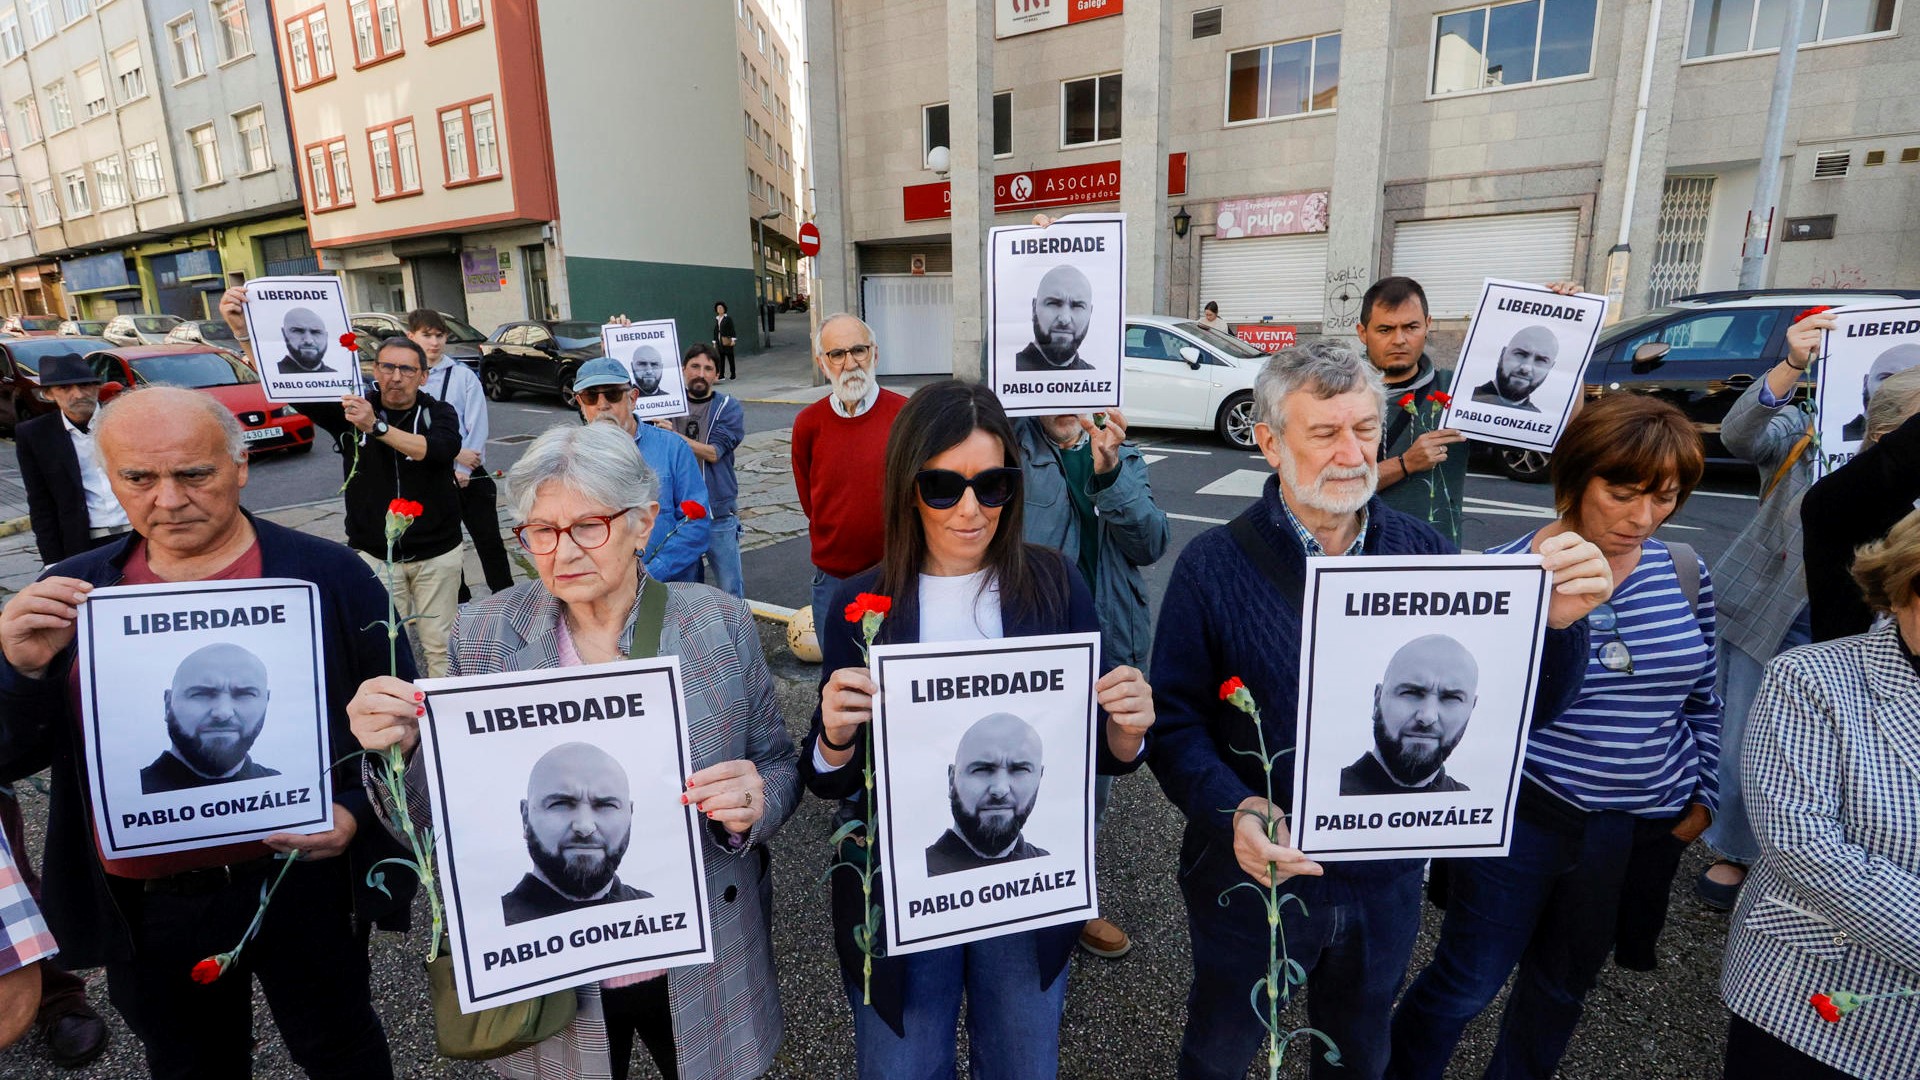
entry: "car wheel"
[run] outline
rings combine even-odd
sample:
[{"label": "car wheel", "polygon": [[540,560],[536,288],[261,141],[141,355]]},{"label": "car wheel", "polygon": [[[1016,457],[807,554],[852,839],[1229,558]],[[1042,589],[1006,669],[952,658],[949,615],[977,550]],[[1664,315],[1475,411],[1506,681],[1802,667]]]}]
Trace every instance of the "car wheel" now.
[{"label": "car wheel", "polygon": [[578,410],[578,404],[573,388],[577,372],[575,368],[565,368],[560,371],[559,394],[562,405],[568,408]]},{"label": "car wheel", "polygon": [[1502,446],[1496,452],[1496,461],[1499,472],[1512,479],[1529,483],[1545,483],[1549,478],[1550,455],[1542,452]]},{"label": "car wheel", "polygon": [[1253,397],[1250,392],[1243,391],[1230,396],[1220,410],[1216,422],[1216,431],[1220,438],[1231,445],[1246,450],[1254,449],[1256,445],[1253,435],[1255,413]]},{"label": "car wheel", "polygon": [[502,372],[496,367],[483,366],[480,375],[485,395],[490,400],[504,402],[512,399],[514,391],[505,384]]}]

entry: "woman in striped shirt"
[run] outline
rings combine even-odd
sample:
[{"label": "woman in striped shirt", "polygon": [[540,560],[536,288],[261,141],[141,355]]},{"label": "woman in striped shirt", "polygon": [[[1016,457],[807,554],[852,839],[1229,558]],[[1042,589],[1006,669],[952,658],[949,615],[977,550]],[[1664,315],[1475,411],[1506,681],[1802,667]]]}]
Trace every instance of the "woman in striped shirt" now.
[{"label": "woman in striped shirt", "polygon": [[1600,399],[1575,416],[1556,447],[1551,466],[1558,521],[1488,553],[1525,553],[1559,532],[1576,531],[1602,547],[1617,583],[1611,599],[1589,615],[1592,649],[1581,694],[1566,712],[1530,734],[1511,851],[1507,857],[1446,863],[1446,915],[1434,959],[1411,985],[1393,1020],[1391,1078],[1442,1077],[1464,1027],[1497,995],[1517,963],[1520,969],[1486,1076],[1551,1078],[1579,1020],[1585,998],[1618,938],[1623,965],[1651,967],[1651,950],[1680,854],[1707,826],[1715,809],[1721,703],[1715,688],[1714,607],[1706,568],[1688,548],[1654,539],[1655,530],[1678,510],[1703,474],[1703,449],[1693,425],[1676,407],[1652,398],[1623,394]]}]

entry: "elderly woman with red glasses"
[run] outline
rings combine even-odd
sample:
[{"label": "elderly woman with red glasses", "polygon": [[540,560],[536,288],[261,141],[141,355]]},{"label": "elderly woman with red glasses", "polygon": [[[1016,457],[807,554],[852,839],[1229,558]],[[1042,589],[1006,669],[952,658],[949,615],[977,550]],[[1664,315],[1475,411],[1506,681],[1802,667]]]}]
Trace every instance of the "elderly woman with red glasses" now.
[{"label": "elderly woman with red glasses", "polygon": [[[893,424],[886,448],[883,506],[886,554],[879,566],[842,583],[830,610],[839,612],[861,593],[882,594],[892,601],[875,643],[960,642],[1100,630],[1091,594],[1075,566],[1056,551],[1023,543],[1020,452],[1016,434],[1001,404],[986,387],[950,380],[927,386],[913,396]],[[1067,962],[1079,936],[1079,924],[1056,926],[896,957],[874,957],[869,996],[854,928],[864,919],[865,900],[857,873],[843,862],[833,871],[832,908],[836,944],[854,1017],[858,1074],[863,1080],[956,1075],[956,1023],[965,997],[973,1076],[1050,1078],[1058,1073],[1058,1033],[1065,1000]],[[820,630],[823,655],[821,701],[802,751],[802,779],[815,794],[837,801],[838,821],[869,820],[865,801],[862,726],[871,718],[876,685],[861,659],[855,625],[836,617]],[[1097,769],[1111,775],[1138,767],[1154,717],[1151,689],[1137,668],[1113,667],[1095,685],[1104,724]]]},{"label": "elderly woman with red glasses", "polygon": [[[579,989],[581,1012],[570,1028],[536,1046],[492,1063],[501,1074],[518,1077],[626,1076],[636,1035],[666,1078],[722,1080],[760,1076],[770,1068],[784,1031],[768,930],[772,904],[767,841],[793,812],[799,793],[794,743],[782,724],[752,615],[743,601],[701,584],[655,582],[639,561],[657,521],[657,481],[630,436],[611,423],[553,427],[534,441],[506,477],[519,539],[540,577],[465,607],[451,635],[453,677],[609,662],[635,655],[680,656],[694,769],[685,794],[707,816],[704,857],[716,963],[589,984]],[[367,749],[418,745],[416,686],[385,676],[364,683],[348,709],[354,733]],[[644,601],[666,595],[656,651],[636,639]],[[409,777],[409,806],[420,828],[431,827],[429,797],[417,766]]]}]

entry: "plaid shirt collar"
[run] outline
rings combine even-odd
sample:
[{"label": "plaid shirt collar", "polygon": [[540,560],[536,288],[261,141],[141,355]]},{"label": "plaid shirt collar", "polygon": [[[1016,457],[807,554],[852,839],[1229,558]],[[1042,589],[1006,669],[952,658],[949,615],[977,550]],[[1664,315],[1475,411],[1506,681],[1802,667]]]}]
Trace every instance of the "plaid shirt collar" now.
[{"label": "plaid shirt collar", "polygon": [[[1290,524],[1301,543],[1307,556],[1323,556],[1329,554],[1312,532],[1300,522],[1282,496],[1278,500],[1286,521]],[[1353,542],[1342,554],[1350,556],[1362,554],[1366,534],[1369,523],[1369,508],[1363,505],[1360,511],[1359,529]]]}]

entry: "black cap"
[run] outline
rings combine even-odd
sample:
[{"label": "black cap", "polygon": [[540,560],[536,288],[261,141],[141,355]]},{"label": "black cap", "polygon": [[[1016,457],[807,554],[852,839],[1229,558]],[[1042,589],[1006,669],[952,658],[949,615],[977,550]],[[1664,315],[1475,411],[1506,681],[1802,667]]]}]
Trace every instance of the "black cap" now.
[{"label": "black cap", "polygon": [[105,380],[77,353],[67,352],[49,355],[40,362],[39,383],[43,388],[48,387],[84,384],[99,384]]}]

